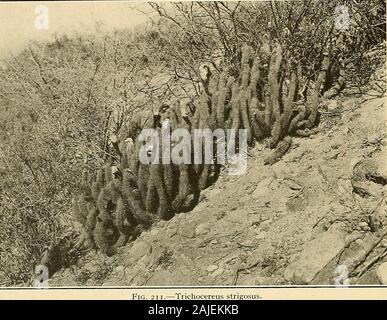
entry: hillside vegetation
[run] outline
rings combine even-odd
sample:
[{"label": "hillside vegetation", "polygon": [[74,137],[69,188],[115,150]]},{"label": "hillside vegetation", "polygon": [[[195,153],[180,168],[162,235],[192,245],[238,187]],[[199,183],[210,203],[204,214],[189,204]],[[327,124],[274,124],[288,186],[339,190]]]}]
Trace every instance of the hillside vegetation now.
[{"label": "hillside vegetation", "polygon": [[16,56],[6,60],[0,70],[0,222],[0,281],[2,285],[29,284],[34,266],[44,262],[52,275],[61,268],[73,265],[91,248],[109,257],[146,231],[181,212],[193,210],[203,198],[203,190],[214,184],[218,186],[223,182],[218,180],[222,167],[217,163],[209,165],[143,165],[138,161],[139,135],[142,128],[158,128],[167,117],[173,129],[218,128],[247,129],[249,148],[260,145],[266,150],[263,164],[274,165],[290,150],[318,132],[322,108],[345,91],[354,96],[368,94],[376,98],[384,96],[385,85],[371,79],[385,62],[385,2],[374,0],[348,4],[348,25],[340,23],[342,12],[337,12],[338,1],[305,1],[252,3],[220,2],[175,3],[164,5],[150,3],[149,7],[160,15],[158,19],[135,30],[121,30],[106,34],[59,36],[48,43],[32,43]]}]

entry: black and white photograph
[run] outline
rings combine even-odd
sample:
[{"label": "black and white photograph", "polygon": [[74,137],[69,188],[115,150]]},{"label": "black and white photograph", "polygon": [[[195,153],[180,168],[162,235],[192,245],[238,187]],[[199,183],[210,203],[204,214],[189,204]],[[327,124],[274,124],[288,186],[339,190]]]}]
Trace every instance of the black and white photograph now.
[{"label": "black and white photograph", "polygon": [[[288,0],[283,1],[167,1],[145,2],[128,1],[0,2],[0,288],[44,288],[223,287],[269,288],[387,286],[387,267],[386,52],[386,0]],[[190,298],[189,293],[180,293],[180,299]]]}]

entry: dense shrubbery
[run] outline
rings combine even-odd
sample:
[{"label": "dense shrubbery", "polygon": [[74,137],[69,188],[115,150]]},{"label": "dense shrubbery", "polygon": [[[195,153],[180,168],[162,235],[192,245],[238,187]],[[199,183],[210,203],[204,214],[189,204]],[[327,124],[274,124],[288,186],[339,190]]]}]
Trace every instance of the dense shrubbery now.
[{"label": "dense shrubbery", "polygon": [[109,142],[109,137],[117,133],[126,119],[133,110],[147,104],[149,100],[145,90],[150,90],[152,84],[148,84],[144,69],[156,74],[160,72],[158,62],[152,66],[139,52],[146,52],[146,43],[139,40],[143,35],[128,37],[128,33],[115,34],[97,37],[61,37],[47,44],[32,44],[13,59],[8,59],[0,71],[1,92],[0,131],[1,158],[0,163],[0,204],[2,227],[0,231],[1,278],[8,283],[27,281],[44,248],[58,241],[64,230],[72,225],[70,212],[72,195],[79,193],[82,174],[101,165],[108,159],[117,156],[114,148]]},{"label": "dense shrubbery", "polygon": [[[168,116],[174,128],[188,125],[181,111],[185,110],[193,128],[248,128],[249,143],[267,138],[268,146],[274,150],[267,163],[275,162],[291,143],[289,136],[311,134],[318,120],[317,115],[320,97],[337,95],[350,77],[355,86],[365,84],[380,61],[372,56],[372,63],[363,63],[371,57],[367,53],[385,40],[385,6],[383,1],[348,2],[349,29],[335,30],[335,9],[340,1],[292,1],[255,3],[217,2],[175,3],[166,5],[150,4],[162,19],[140,32],[121,31],[106,35],[59,37],[46,44],[32,44],[0,69],[0,176],[0,217],[2,224],[0,231],[0,278],[3,284],[13,284],[27,281],[44,248],[60,243],[67,231],[73,229],[73,215],[84,228],[81,242],[110,254],[114,244],[119,245],[136,236],[158,218],[167,219],[175,212],[189,210],[197,201],[200,190],[216,179],[220,166],[142,166],[136,157],[138,148],[137,136],[140,130],[154,120],[153,109],[163,119]],[[200,78],[199,69],[204,63],[211,71],[211,76]],[[135,145],[127,144],[129,136]]]}]

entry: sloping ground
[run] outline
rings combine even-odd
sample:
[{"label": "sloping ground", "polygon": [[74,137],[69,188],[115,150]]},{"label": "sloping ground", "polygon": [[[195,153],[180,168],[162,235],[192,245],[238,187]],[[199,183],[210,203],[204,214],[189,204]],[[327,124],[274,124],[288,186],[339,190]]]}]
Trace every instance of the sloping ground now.
[{"label": "sloping ground", "polygon": [[[387,241],[383,239],[383,218],[386,214],[384,195],[385,180],[368,178],[363,182],[353,177],[353,168],[360,160],[369,159],[375,166],[379,178],[387,175],[385,164],[385,111],[384,98],[374,98],[361,103],[370,96],[361,96],[327,101],[321,109],[321,121],[318,134],[307,138],[295,138],[289,152],[278,162],[271,166],[265,166],[262,161],[267,150],[261,145],[256,145],[251,151],[246,174],[239,176],[222,175],[215,185],[204,191],[199,205],[191,212],[178,215],[169,221],[158,223],[133,242],[120,249],[114,257],[107,257],[99,253],[90,252],[70,269],[63,270],[54,275],[50,282],[50,286],[95,285],[123,286],[134,285],[213,285],[333,284],[348,271],[351,283],[380,283],[375,271],[382,261],[387,245]],[[371,192],[359,195],[353,192],[356,182]]]}]

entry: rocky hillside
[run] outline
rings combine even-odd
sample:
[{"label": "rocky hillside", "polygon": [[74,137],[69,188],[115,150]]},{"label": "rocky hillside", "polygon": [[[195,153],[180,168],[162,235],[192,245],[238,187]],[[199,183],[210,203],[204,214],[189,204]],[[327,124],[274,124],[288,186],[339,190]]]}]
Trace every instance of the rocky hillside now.
[{"label": "rocky hillside", "polygon": [[295,138],[290,150],[280,161],[270,166],[264,165],[266,150],[263,144],[257,144],[250,150],[247,173],[240,176],[229,176],[224,173],[214,185],[203,191],[199,205],[190,212],[180,214],[168,221],[160,221],[134,241],[119,249],[117,254],[110,258],[99,252],[89,252],[72,267],[56,273],[50,281],[50,286],[69,286],[198,285],[264,285],[287,284],[334,284],[339,280],[353,284],[387,284],[387,243],[385,186],[387,179],[387,169],[385,159],[386,120],[384,98],[377,97],[372,90],[367,94],[356,96],[348,92],[339,98],[323,101],[321,108],[321,121],[316,134],[307,138]]}]

